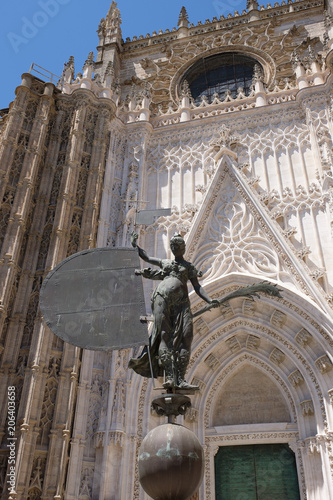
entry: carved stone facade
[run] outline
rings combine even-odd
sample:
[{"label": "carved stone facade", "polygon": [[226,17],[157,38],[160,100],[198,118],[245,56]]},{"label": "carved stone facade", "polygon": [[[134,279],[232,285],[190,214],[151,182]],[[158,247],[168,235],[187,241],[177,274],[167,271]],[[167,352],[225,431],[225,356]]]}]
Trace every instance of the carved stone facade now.
[{"label": "carved stone facade", "polygon": [[[84,249],[107,246],[128,247],[137,208],[171,208],[171,215],[139,228],[140,243],[152,256],[170,257],[168,239],[177,231],[186,238],[188,258],[203,272],[201,282],[211,297],[218,298],[241,287],[268,279],[280,287],[283,298],[264,296],[254,301],[236,297],[225,307],[207,312],[195,320],[195,333],[188,375],[201,389],[192,399],[192,410],[178,421],[194,431],[205,448],[206,464],[205,477],[195,499],[215,500],[214,456],[221,446],[286,442],[295,454],[302,500],[330,500],[333,496],[333,355],[333,258],[332,247],[333,225],[333,13],[323,0],[299,0],[258,8],[257,2],[248,2],[248,10],[195,25],[189,23],[186,9],[182,9],[177,28],[122,41],[120,12],[114,1],[99,26],[97,56],[90,52],[81,73],[75,75],[73,59],[68,60],[58,87],[25,73],[13,102],[0,120],[0,288],[0,370],[1,500],[147,500],[139,483],[136,456],[146,432],[165,421],[149,409],[154,385],[126,368],[129,358],[138,353],[128,349],[106,353],[80,350],[57,339],[43,323],[38,306],[40,288],[45,275],[66,257]],[[194,100],[185,76],[201,59],[219,55],[241,54],[256,61],[250,93],[239,87],[233,93]],[[13,437],[8,412],[9,387],[15,392],[15,433]],[[7,487],[10,476],[10,442],[15,443],[15,489]],[[150,313],[151,282],[145,281],[146,311]],[[191,292],[192,311],[198,311],[204,304]]]}]

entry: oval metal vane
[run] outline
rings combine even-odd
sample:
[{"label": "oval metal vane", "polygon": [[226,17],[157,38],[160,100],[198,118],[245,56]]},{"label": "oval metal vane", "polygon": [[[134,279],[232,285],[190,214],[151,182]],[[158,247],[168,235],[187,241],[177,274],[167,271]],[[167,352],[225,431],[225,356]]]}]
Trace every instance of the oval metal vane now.
[{"label": "oval metal vane", "polygon": [[82,348],[105,351],[130,347],[147,344],[148,340],[147,327],[140,322],[140,316],[145,315],[145,307],[142,280],[134,274],[135,269],[140,268],[139,257],[136,249],[126,248],[98,248],[80,252],[69,257],[63,261],[50,272],[43,282],[40,297],[40,307],[44,320],[52,331],[64,341]]}]

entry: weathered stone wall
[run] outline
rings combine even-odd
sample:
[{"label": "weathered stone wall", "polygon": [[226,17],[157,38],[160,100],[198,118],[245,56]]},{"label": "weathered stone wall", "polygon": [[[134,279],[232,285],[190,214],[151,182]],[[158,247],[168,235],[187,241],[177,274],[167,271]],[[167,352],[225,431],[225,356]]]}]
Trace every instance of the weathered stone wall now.
[{"label": "weathered stone wall", "polygon": [[[4,410],[1,414],[2,457],[6,462],[6,444],[9,438],[7,420],[7,387],[15,386],[16,398],[16,493],[21,498],[35,498],[38,489],[53,497],[61,498],[64,486],[69,441],[73,419],[81,354],[80,349],[64,344],[51,333],[42,321],[38,307],[40,286],[47,272],[68,255],[96,245],[97,226],[110,124],[114,107],[108,103],[100,104],[83,92],[78,92],[74,99],[59,95],[52,84],[44,84],[29,75],[24,75],[22,85],[17,90],[17,96],[9,112],[2,135],[2,166],[6,168],[2,173],[2,242],[0,266],[1,270],[1,368],[2,372],[1,403]],[[5,485],[2,498],[7,498],[8,489]]]}]

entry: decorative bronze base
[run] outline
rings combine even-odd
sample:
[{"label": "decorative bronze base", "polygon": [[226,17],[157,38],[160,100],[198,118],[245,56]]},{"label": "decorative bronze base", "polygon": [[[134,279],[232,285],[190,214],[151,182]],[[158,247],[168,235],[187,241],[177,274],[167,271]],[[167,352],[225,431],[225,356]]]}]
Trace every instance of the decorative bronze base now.
[{"label": "decorative bronze base", "polygon": [[158,415],[162,416],[171,417],[175,417],[179,415],[185,415],[187,409],[191,407],[191,403],[190,398],[183,394],[178,394],[169,393],[165,394],[162,394],[153,398],[151,405]]}]

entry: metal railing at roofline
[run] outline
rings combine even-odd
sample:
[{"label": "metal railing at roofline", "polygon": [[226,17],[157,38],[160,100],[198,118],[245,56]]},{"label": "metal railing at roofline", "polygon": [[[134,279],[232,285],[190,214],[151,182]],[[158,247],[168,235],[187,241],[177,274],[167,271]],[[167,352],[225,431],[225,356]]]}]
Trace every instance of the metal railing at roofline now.
[{"label": "metal railing at roofline", "polygon": [[45,69],[35,63],[32,63],[30,67],[29,72],[30,74],[35,73],[39,74],[40,75],[45,79],[50,82],[56,85],[60,82],[60,77]]}]

